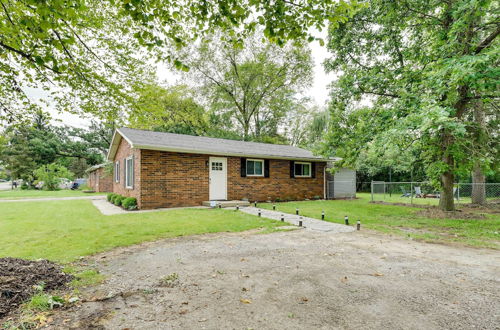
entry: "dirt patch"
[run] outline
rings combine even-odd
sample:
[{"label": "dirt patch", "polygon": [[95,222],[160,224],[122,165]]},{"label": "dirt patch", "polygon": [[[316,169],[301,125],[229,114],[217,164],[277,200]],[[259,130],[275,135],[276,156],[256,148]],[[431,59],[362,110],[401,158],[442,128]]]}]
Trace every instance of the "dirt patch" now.
[{"label": "dirt patch", "polygon": [[431,207],[417,212],[417,215],[428,218],[445,219],[456,219],[473,220],[477,220],[486,219],[486,217],[483,213],[471,212],[468,210],[463,209],[459,209],[455,211],[443,211],[435,207]]},{"label": "dirt patch", "polygon": [[0,318],[4,317],[16,308],[33,294],[35,290],[34,286],[43,283],[45,290],[51,290],[63,288],[73,277],[63,273],[60,266],[47,260],[32,261],[14,258],[0,258]]},{"label": "dirt patch", "polygon": [[422,208],[430,208],[434,207],[432,205],[418,204],[403,203],[395,202],[376,201],[371,201],[369,202],[375,204],[388,205],[405,206],[409,207]]}]

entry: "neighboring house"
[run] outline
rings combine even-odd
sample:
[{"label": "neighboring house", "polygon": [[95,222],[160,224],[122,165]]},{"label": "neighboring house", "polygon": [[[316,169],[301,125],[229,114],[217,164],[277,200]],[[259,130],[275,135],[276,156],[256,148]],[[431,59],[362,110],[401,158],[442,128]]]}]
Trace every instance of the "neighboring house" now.
[{"label": "neighboring house", "polygon": [[115,131],[108,154],[108,160],[114,164],[113,191],[122,195],[137,198],[139,208],[146,209],[165,207],[196,206],[210,200],[238,200],[261,201],[284,199],[300,200],[325,197],[325,168],[328,160],[314,155],[309,151],[293,146],[240,141],[139,130],[127,128],[120,128]]},{"label": "neighboring house", "polygon": [[90,167],[86,171],[88,175],[88,179],[87,183],[89,188],[97,192],[113,192],[113,182],[112,178],[113,178],[112,174],[106,173],[105,168],[107,164],[101,164]]}]

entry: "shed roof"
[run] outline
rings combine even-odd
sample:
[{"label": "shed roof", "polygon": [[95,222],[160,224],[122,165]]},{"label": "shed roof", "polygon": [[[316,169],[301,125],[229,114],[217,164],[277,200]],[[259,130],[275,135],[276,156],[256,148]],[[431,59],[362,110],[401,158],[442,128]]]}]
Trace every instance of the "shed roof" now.
[{"label": "shed roof", "polygon": [[107,162],[105,163],[94,165],[85,170],[85,172],[89,173],[90,172],[97,170],[97,169],[105,167],[108,163]]},{"label": "shed roof", "polygon": [[320,156],[316,156],[310,151],[294,146],[241,141],[207,137],[168,133],[134,129],[124,127],[116,130],[108,153],[108,160],[113,160],[122,137],[130,144],[132,148],[154,150],[188,153],[244,157],[257,157],[279,159],[322,161],[328,160]]}]

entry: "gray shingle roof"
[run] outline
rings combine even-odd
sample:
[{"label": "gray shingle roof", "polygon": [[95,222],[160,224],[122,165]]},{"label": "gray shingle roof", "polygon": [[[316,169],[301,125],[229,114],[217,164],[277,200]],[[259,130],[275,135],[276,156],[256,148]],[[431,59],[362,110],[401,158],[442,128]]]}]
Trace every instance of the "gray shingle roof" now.
[{"label": "gray shingle roof", "polygon": [[[131,144],[133,148],[160,150],[180,152],[232,156],[261,157],[284,159],[305,160],[323,160],[324,158],[315,155],[310,151],[293,146],[240,141],[224,139],[178,134],[158,132],[126,128],[121,128],[116,131]],[[116,150],[113,150],[113,146],[117,142],[113,142],[108,155],[108,159],[112,159]]]}]

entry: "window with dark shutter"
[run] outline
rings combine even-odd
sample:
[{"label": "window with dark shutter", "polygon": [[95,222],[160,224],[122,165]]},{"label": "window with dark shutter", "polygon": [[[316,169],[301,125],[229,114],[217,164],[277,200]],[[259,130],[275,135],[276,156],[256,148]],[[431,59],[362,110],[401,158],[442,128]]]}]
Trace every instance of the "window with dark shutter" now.
[{"label": "window with dark shutter", "polygon": [[312,177],[311,168],[311,163],[307,162],[294,162],[294,176],[297,177]]},{"label": "window with dark shutter", "polygon": [[295,176],[295,163],[294,161],[290,161],[290,178],[294,178]]},{"label": "window with dark shutter", "polygon": [[315,178],[316,176],[316,163],[312,162],[314,163],[311,163],[311,178]]}]

